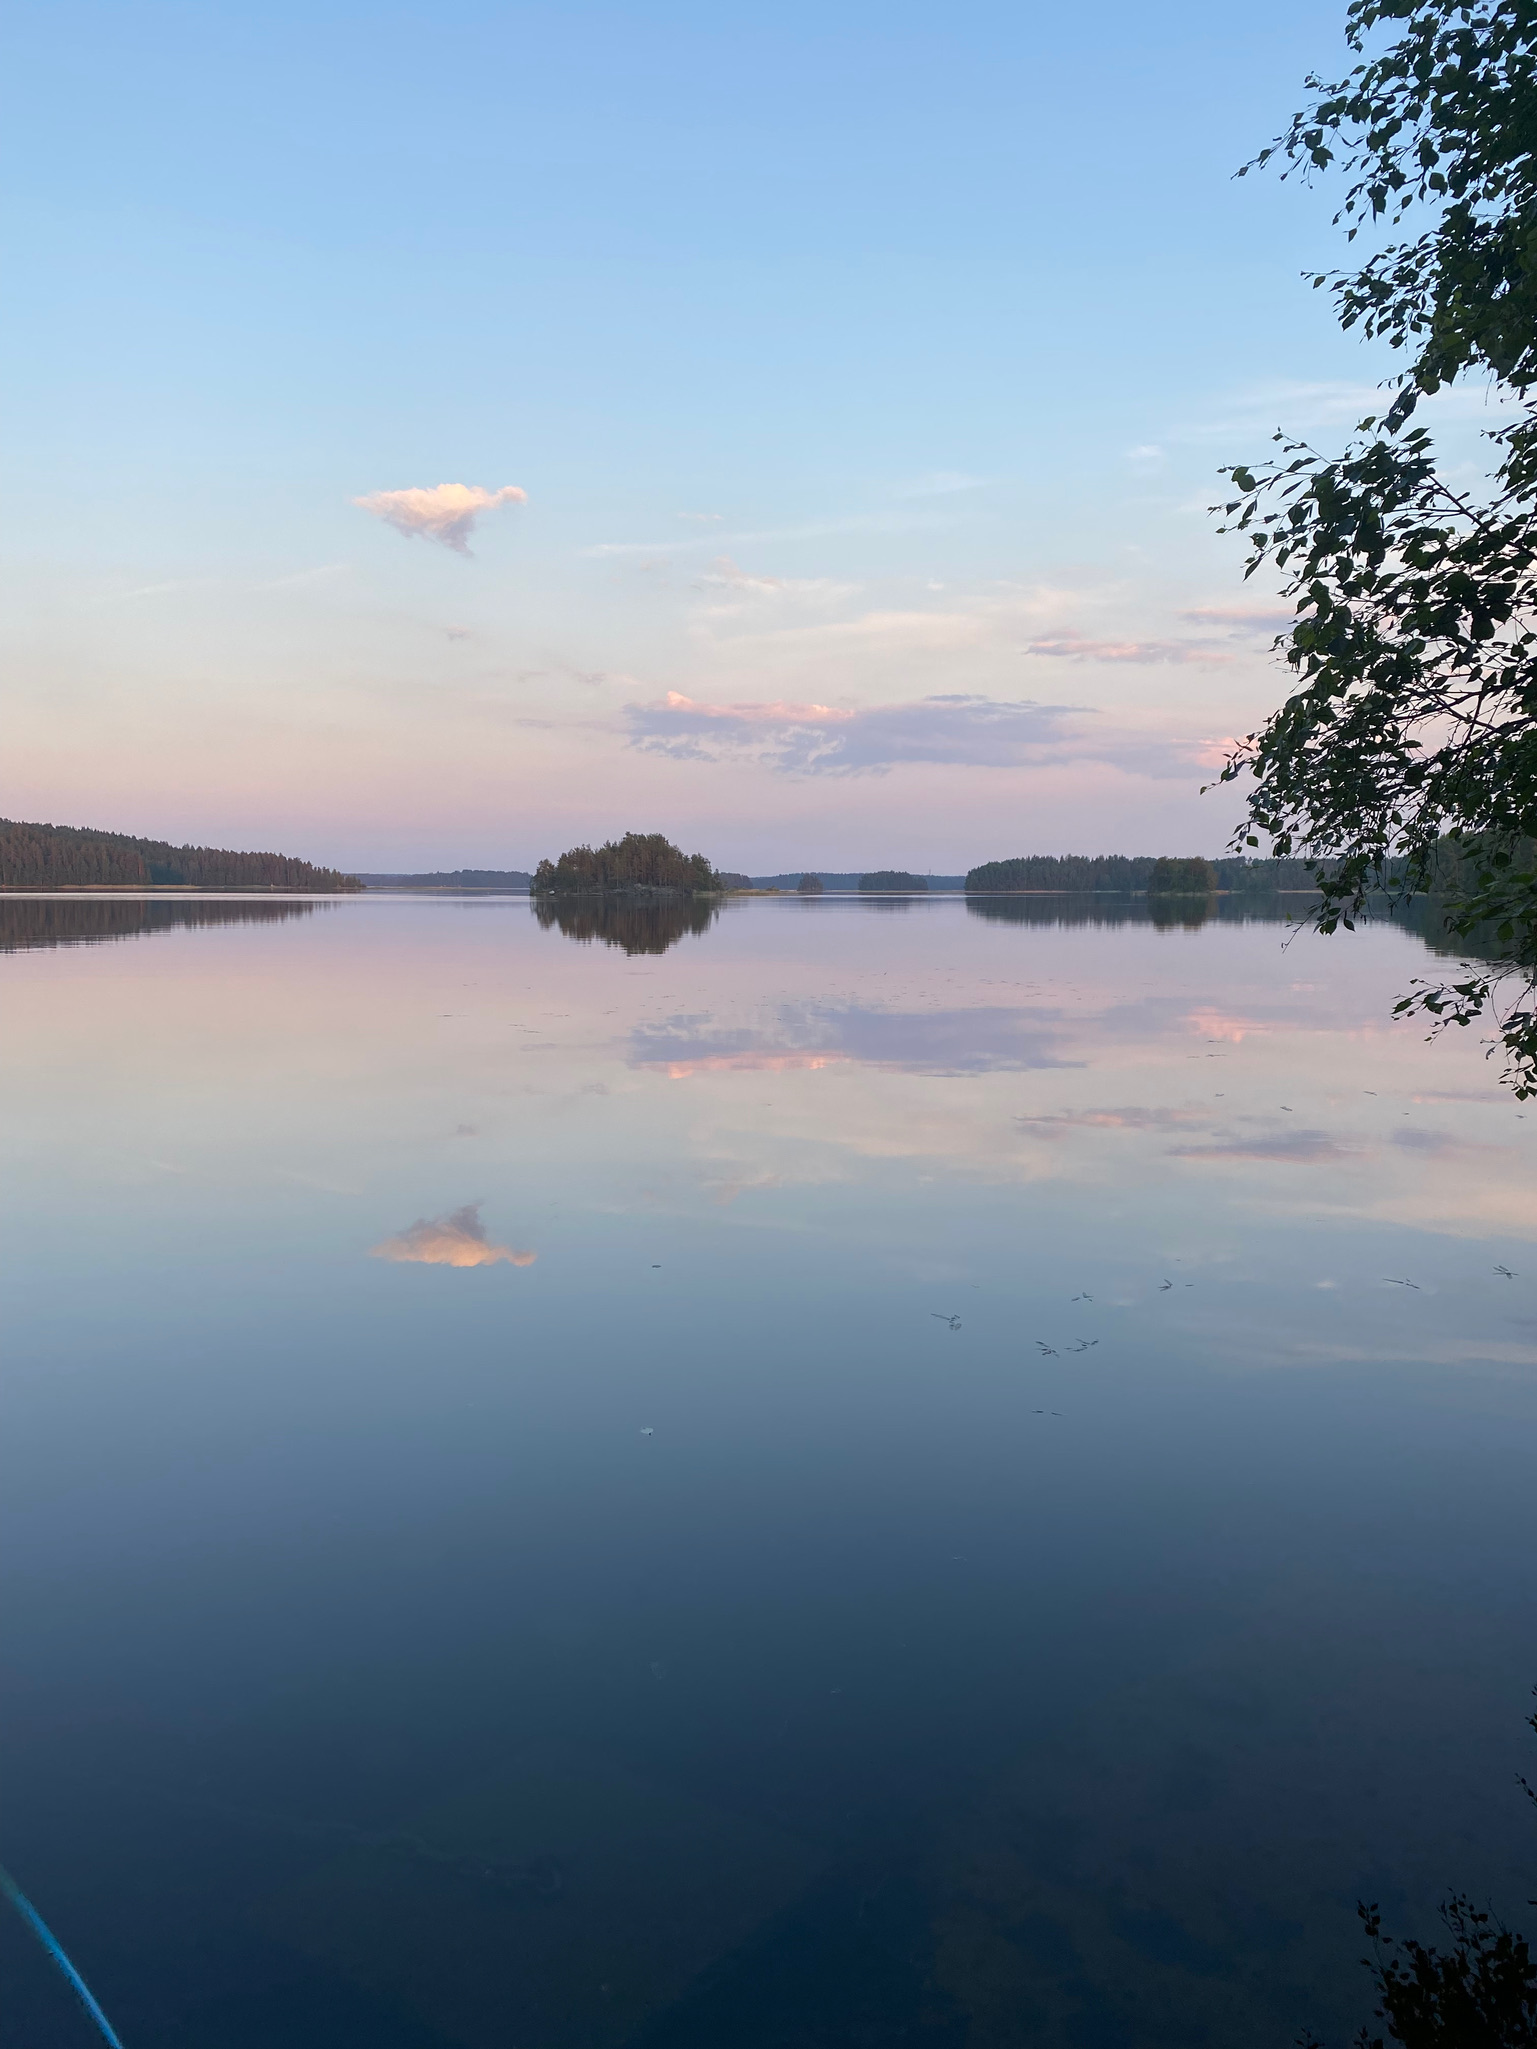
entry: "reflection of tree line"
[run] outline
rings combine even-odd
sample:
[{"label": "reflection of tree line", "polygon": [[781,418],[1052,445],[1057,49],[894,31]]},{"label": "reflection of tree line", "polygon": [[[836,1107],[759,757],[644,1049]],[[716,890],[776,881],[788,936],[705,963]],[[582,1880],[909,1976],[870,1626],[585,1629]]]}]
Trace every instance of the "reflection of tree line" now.
[{"label": "reflection of tree line", "polygon": [[565,936],[583,943],[599,942],[622,949],[629,955],[662,953],[686,935],[698,935],[707,931],[720,915],[723,903],[716,897],[682,897],[643,899],[593,895],[560,897],[542,896],[533,898],[533,909],[542,929],[557,928]]},{"label": "reflection of tree line", "polygon": [[269,923],[312,914],[317,907],[313,902],[220,902],[149,900],[125,898],[102,901],[68,897],[29,899],[0,896],[0,952],[143,937],[181,928],[236,924]]},{"label": "reflection of tree line", "polygon": [[992,921],[1049,926],[1142,924],[1161,929],[1196,929],[1208,922],[1245,923],[1283,923],[1296,918],[1312,900],[1311,892],[1251,892],[1224,894],[1150,896],[1088,891],[1013,895],[968,894],[965,900],[970,914]]}]

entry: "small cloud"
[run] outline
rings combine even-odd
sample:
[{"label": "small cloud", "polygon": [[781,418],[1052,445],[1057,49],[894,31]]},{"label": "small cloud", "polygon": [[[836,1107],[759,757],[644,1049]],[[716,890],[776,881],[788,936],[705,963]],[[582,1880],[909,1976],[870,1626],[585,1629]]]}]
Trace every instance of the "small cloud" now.
[{"label": "small cloud", "polygon": [[451,626],[446,629],[447,637],[451,642],[471,638],[471,629],[463,626]]},{"label": "small cloud", "polygon": [[505,1263],[522,1268],[534,1263],[538,1254],[490,1243],[479,1215],[480,1203],[467,1204],[441,1220],[418,1219],[408,1229],[374,1247],[371,1256],[398,1262],[416,1262],[466,1268]]},{"label": "small cloud", "polygon": [[722,522],[724,516],[717,512],[700,513],[686,512],[680,512],[675,516],[681,520],[694,524],[702,525],[717,524]]},{"label": "small cloud", "polygon": [[751,573],[742,569],[730,556],[722,555],[715,558],[699,578],[702,584],[724,587],[743,593],[770,594],[782,592],[787,587],[783,579]]},{"label": "small cloud", "polygon": [[1164,457],[1164,450],[1157,444],[1141,444],[1132,447],[1126,451],[1126,459],[1136,462],[1150,463],[1160,460]]},{"label": "small cloud", "polygon": [[436,540],[459,553],[469,555],[468,539],[480,514],[510,504],[527,502],[527,492],[512,484],[496,489],[446,482],[435,487],[420,487],[378,492],[353,499],[355,505],[390,525],[408,539],[419,535]]},{"label": "small cloud", "polygon": [[1203,607],[1183,611],[1178,616],[1188,622],[1203,625],[1224,625],[1245,630],[1275,632],[1283,630],[1295,624],[1294,614],[1277,608]]},{"label": "small cloud", "polygon": [[1020,653],[1070,660],[1141,664],[1228,663],[1232,658],[1229,652],[1207,641],[1097,640],[1067,632],[1026,643]]}]

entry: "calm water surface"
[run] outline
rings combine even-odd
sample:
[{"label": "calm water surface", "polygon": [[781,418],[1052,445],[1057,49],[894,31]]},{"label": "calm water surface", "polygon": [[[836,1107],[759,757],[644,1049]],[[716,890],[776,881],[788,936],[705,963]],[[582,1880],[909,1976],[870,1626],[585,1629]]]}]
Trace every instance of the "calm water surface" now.
[{"label": "calm water surface", "polygon": [[[134,2049],[720,2049],[1289,2044],[1305,2024],[1342,2035],[1370,2006],[1352,1905],[1362,1894],[1417,1927],[1452,1882],[1525,1919],[1537,1842],[1516,1785],[1537,1659],[1537,1113],[1504,1096],[1471,1037],[1429,1046],[1388,1012],[1429,955],[1391,927],[1323,941],[1232,915],[1189,929],[932,903],[744,901],[697,931],[542,926],[525,900],[365,899],[334,903],[0,904],[4,1050],[3,1853]],[[85,2049],[86,2019],[14,1918],[0,1929],[5,2043]]]}]

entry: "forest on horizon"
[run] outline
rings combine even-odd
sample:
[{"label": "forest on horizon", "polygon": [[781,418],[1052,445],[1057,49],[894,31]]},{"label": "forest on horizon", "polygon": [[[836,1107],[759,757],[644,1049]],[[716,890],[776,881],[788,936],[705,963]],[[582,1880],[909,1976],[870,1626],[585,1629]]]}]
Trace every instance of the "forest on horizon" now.
[{"label": "forest on horizon", "polygon": [[321,893],[354,892],[363,888],[357,877],[274,852],[245,852],[188,845],[180,846],[113,832],[0,819],[0,888],[29,889],[188,887],[218,889],[269,889]]}]

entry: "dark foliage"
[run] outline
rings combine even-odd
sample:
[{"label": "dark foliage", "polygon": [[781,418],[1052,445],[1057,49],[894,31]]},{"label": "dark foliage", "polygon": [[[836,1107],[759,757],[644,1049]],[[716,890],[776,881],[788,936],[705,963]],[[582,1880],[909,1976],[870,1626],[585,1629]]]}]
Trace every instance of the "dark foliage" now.
[{"label": "dark foliage", "polygon": [[[1413,2049],[1530,2049],[1537,2044],[1537,1964],[1524,1937],[1506,1928],[1464,1894],[1455,1894],[1442,1905],[1441,1918],[1452,1942],[1449,1949],[1439,1950],[1413,1939],[1383,1936],[1379,1907],[1362,1903],[1357,1909],[1372,1945],[1372,1954],[1361,1962],[1372,1974],[1378,1997],[1375,2017],[1386,2023],[1387,2038]],[[1363,2026],[1356,2040],[1357,2049],[1386,2049],[1384,2037]],[[1299,2049],[1323,2049],[1310,2032],[1301,2038]],[[1524,1778],[1519,1781],[1528,1799],[1537,1804],[1537,1793]],[[1536,1713],[1527,1722],[1537,1732]]]},{"label": "dark foliage", "polygon": [[720,883],[709,861],[701,854],[687,856],[661,834],[630,834],[595,849],[584,845],[569,850],[556,861],[540,860],[531,886],[534,894],[593,894],[630,890],[664,891],[689,895],[718,888]]},{"label": "dark foliage", "polygon": [[927,893],[928,885],[926,878],[903,871],[881,870],[862,875],[859,882],[859,891],[873,893]]},{"label": "dark foliage", "polygon": [[[1089,856],[1030,856],[988,863],[972,869],[965,878],[968,893],[1019,891],[1144,891],[1150,888],[1161,857]],[[1223,891],[1266,891],[1310,889],[1314,886],[1311,871],[1304,859],[1264,860],[1231,857],[1203,865],[1211,870],[1216,881],[1199,885],[1202,890],[1213,887]]]},{"label": "dark foliage", "polygon": [[1161,857],[1154,862],[1146,887],[1149,895],[1203,896],[1214,892],[1218,886],[1218,874],[1214,864],[1198,857],[1188,858]]},{"label": "dark foliage", "polygon": [[[1231,525],[1249,540],[1248,574],[1277,572],[1297,617],[1282,645],[1297,685],[1277,714],[1235,752],[1223,776],[1254,775],[1245,843],[1309,857],[1321,878],[1320,930],[1348,926],[1375,892],[1410,896],[1438,887],[1453,937],[1486,936],[1485,963],[1452,982],[1420,984],[1397,1006],[1444,1024],[1492,1016],[1518,1094],[1537,1090],[1537,369],[1537,10],[1532,0],[1354,0],[1346,38],[1359,54],[1374,30],[1394,35],[1387,49],[1333,86],[1310,78],[1313,102],[1256,164],[1277,160],[1306,176],[1342,167],[1349,180],[1338,218],[1352,240],[1369,224],[1425,220],[1417,240],[1391,242],[1356,271],[1315,277],[1334,294],[1341,319],[1405,353],[1405,369],[1383,413],[1365,418],[1344,453],[1332,458],[1281,435],[1275,461],[1232,469]],[[1445,476],[1415,410],[1420,398],[1467,374],[1495,382],[1499,400],[1487,474],[1475,484]]]},{"label": "dark foliage", "polygon": [[823,893],[824,887],[821,877],[813,872],[803,875],[797,887],[797,894],[804,896],[818,896]]},{"label": "dark foliage", "polygon": [[217,889],[260,888],[322,893],[358,890],[362,886],[356,878],[276,853],[251,853],[162,843],[121,834],[0,820],[0,887],[38,889],[77,887],[181,885]]}]

